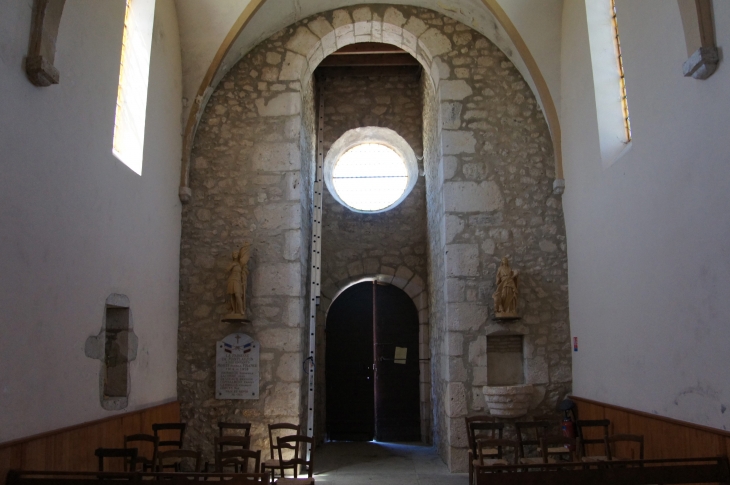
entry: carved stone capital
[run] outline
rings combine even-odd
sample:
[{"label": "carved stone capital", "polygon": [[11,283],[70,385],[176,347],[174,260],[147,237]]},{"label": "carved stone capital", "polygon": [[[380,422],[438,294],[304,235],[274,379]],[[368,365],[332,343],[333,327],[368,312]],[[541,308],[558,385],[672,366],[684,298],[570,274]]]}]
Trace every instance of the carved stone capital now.
[{"label": "carved stone capital", "polygon": [[565,180],[563,179],[555,179],[553,183],[553,194],[556,195],[561,195],[564,193],[565,189]]},{"label": "carved stone capital", "polygon": [[192,196],[192,191],[189,187],[181,186],[179,189],[179,198],[182,204],[186,204],[191,200]]}]

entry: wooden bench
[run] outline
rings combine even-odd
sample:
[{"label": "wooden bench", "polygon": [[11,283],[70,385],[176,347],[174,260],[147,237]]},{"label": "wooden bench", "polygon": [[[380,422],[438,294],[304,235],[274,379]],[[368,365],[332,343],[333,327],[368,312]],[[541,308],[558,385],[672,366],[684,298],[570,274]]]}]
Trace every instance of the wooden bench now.
[{"label": "wooden bench", "polygon": [[84,485],[103,484],[107,485],[124,481],[130,484],[149,484],[151,480],[163,480],[166,485],[189,485],[194,481],[223,481],[230,485],[270,484],[269,474],[255,473],[248,474],[222,473],[157,473],[135,472],[60,472],[38,471],[26,471],[10,470],[7,475],[6,485],[51,485],[55,484],[64,485]]},{"label": "wooden bench", "polygon": [[727,457],[706,458],[616,461],[608,462],[582,463],[567,462],[563,463],[535,465],[516,465],[476,466],[475,473],[477,485],[593,485],[616,485],[715,483],[730,484],[730,467]]}]

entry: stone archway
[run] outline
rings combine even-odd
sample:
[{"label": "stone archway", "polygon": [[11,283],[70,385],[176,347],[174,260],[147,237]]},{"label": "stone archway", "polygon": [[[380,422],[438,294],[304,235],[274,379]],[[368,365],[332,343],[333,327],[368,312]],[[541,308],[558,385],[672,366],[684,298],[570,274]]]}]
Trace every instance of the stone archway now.
[{"label": "stone archway", "polygon": [[[525,379],[546,386],[546,395],[535,408],[546,413],[571,384],[564,231],[560,201],[553,196],[550,170],[555,157],[545,118],[529,88],[507,57],[485,38],[452,19],[422,8],[375,5],[328,12],[299,21],[266,39],[248,53],[222,78],[200,122],[192,155],[191,200],[183,207],[180,281],[179,386],[183,417],[189,422],[191,440],[211,454],[213,430],[205,424],[243,412],[252,419],[255,444],[265,447],[265,423],[300,420],[304,410],[302,365],[304,348],[310,336],[306,276],[310,268],[308,246],[311,228],[315,119],[313,86],[307,75],[326,53],[346,43],[387,39],[413,53],[430,74],[423,109],[423,146],[427,207],[427,244],[422,253],[428,260],[419,278],[429,280],[427,296],[412,275],[404,276],[399,264],[374,263],[359,252],[344,259],[331,278],[322,280],[324,304],[354,278],[384,276],[421,292],[410,296],[428,301],[429,333],[422,336],[432,355],[430,393],[433,424],[426,427],[452,471],[467,470],[463,416],[485,409],[481,390],[486,377],[486,329],[490,321],[489,298],[499,257],[509,255],[524,274],[525,322],[537,328],[525,336],[526,355],[550,356],[549,367]],[[208,364],[196,360],[211,343],[225,336],[230,328],[220,323],[222,275],[231,253],[244,239],[253,240],[250,334],[262,343],[262,395],[259,403],[202,405],[215,374]],[[409,30],[419,22],[441,27],[429,27],[418,36]],[[329,30],[320,37],[314,31],[316,24]],[[432,44],[449,50],[437,55]]]},{"label": "stone archway", "polygon": [[[431,86],[438,99],[441,77],[448,78],[448,72],[444,76],[439,67],[442,63],[438,57],[451,51],[453,43],[438,29],[427,25],[415,16],[407,18],[397,7],[388,7],[382,17],[371,11],[370,7],[364,6],[353,10],[339,9],[333,12],[332,23],[321,14],[303,25],[299,25],[293,35],[286,40],[283,61],[279,58],[272,64],[280,66],[275,77],[270,80],[285,83],[298,81],[302,87],[300,94],[305,95],[315,69],[323,59],[335,51],[350,44],[372,42],[391,44],[406,51],[419,61],[431,82]],[[302,98],[291,93],[284,93],[265,103],[257,104],[260,114],[267,116],[289,115],[299,113],[302,108]],[[191,124],[186,135],[181,172],[180,200],[186,204],[191,199],[190,176],[190,150],[197,130]],[[462,89],[460,81],[448,81],[455,84],[448,90]]]},{"label": "stone archway", "polygon": [[[488,24],[493,30],[489,32],[482,28],[477,30],[492,42],[499,45],[502,50],[519,68],[530,84],[534,93],[540,100],[549,124],[555,152],[555,173],[554,190],[556,195],[562,194],[564,187],[561,146],[561,129],[556,107],[544,77],[536,61],[510,17],[500,5],[498,0],[481,0],[493,21]],[[180,197],[183,203],[187,202],[190,196],[189,179],[190,156],[199,122],[206,105],[217,84],[251,47],[252,39],[244,40],[244,32],[259,10],[266,4],[267,0],[252,0],[243,10],[219,48],[202,80],[187,116],[187,120],[184,132],[180,193]],[[453,17],[458,21],[468,23],[469,10],[459,9]],[[342,5],[344,9],[352,8],[352,5]]]},{"label": "stone archway", "polygon": [[[418,311],[419,321],[419,333],[420,409],[421,431],[422,440],[427,444],[432,444],[432,422],[433,424],[431,393],[431,368],[430,361],[431,355],[429,333],[429,319],[428,296],[426,285],[422,278],[405,266],[400,266],[393,271],[383,264],[371,273],[365,271],[367,262],[357,261],[350,266],[355,270],[352,275],[335,283],[331,282],[323,287],[321,294],[321,301],[318,314],[318,325],[323,326],[332,302],[341,294],[349,288],[356,284],[368,281],[376,281],[392,285],[402,290],[410,297]],[[325,332],[318,332],[318,368],[323,369],[324,355],[324,339],[320,338]],[[317,375],[320,380],[317,388],[319,396],[323,396],[323,383],[324,372],[320,371]],[[325,407],[320,405],[318,415],[323,418],[324,414],[321,410]],[[323,402],[323,397],[319,397],[318,402]],[[387,273],[377,272],[384,269]],[[318,429],[322,423],[317,423]],[[358,268],[362,270],[359,274]]]}]

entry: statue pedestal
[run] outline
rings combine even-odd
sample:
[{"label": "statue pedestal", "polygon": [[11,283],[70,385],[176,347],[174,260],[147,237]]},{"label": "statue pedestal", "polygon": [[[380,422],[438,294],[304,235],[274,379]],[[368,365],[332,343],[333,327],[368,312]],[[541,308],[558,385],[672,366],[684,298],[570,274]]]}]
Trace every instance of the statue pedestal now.
[{"label": "statue pedestal", "polygon": [[243,314],[230,313],[225,315],[221,318],[221,322],[234,323],[242,324],[247,323],[251,323],[250,319],[249,321]]},{"label": "statue pedestal", "polygon": [[526,415],[529,409],[534,390],[532,384],[522,384],[524,385],[504,386],[483,386],[483,394],[491,415],[504,418],[514,418]]},{"label": "statue pedestal", "polygon": [[499,312],[495,312],[495,314],[494,318],[501,321],[518,320],[522,318],[516,313]]}]

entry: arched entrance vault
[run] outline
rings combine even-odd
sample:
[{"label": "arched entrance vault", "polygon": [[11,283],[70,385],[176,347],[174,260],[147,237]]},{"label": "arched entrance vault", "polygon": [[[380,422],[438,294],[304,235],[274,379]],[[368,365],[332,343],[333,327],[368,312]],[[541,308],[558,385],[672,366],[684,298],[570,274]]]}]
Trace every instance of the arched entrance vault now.
[{"label": "arched entrance vault", "polygon": [[[354,275],[335,283],[325,285],[321,292],[321,301],[318,314],[318,322],[324,323],[333,301],[349,288],[362,282],[375,281],[392,285],[404,291],[411,299],[418,311],[419,321],[419,361],[420,417],[422,442],[432,443],[431,368],[430,362],[431,354],[429,340],[429,318],[428,295],[426,285],[422,278],[402,265],[394,274],[377,273]],[[319,406],[318,416],[323,416],[322,410],[325,406]],[[317,351],[318,358],[323,358],[325,352]],[[321,393],[324,386],[320,384],[316,389]],[[324,423],[317,423],[318,429]],[[318,377],[322,377],[324,373],[318,373]],[[325,366],[318,365],[322,370]]]},{"label": "arched entrance vault", "polygon": [[[202,287],[200,281],[214,281],[230,259],[230,249],[249,239],[255,242],[251,279],[252,332],[268,352],[262,401],[249,406],[261,415],[257,422],[301,420],[305,412],[310,427],[323,425],[322,365],[300,371],[306,342],[318,347],[305,350],[316,358],[323,356],[325,318],[339,292],[360,280],[382,281],[403,290],[416,308],[416,342],[420,360],[419,418],[425,441],[433,440],[452,471],[467,471],[463,416],[485,410],[484,386],[488,386],[486,330],[490,324],[490,293],[500,258],[510,256],[524,273],[525,319],[546,330],[524,337],[524,382],[535,386],[533,409],[547,413],[570,386],[570,346],[555,347],[554,342],[570,342],[567,308],[567,269],[561,204],[554,194],[549,166],[556,159],[545,118],[527,83],[501,49],[467,25],[429,9],[381,4],[333,10],[302,19],[263,40],[240,61],[219,84],[202,119],[195,143],[191,201],[183,209],[184,242],[181,246],[181,322],[200,333],[193,346],[181,331],[181,356],[196,355],[198,342],[204,342],[203,329],[215,329],[214,308],[202,306],[199,291],[215,302],[214,286]],[[389,229],[418,233],[418,247],[409,248],[410,235],[394,238],[393,258],[388,247],[377,253],[365,246],[385,237],[373,229],[357,240],[363,225],[356,216],[327,227],[351,235],[337,240],[326,250],[337,257],[320,261],[326,246],[308,245],[309,236],[320,237],[310,217],[328,202],[315,207],[311,200],[315,161],[340,132],[333,130],[317,144],[315,134],[326,129],[326,109],[316,110],[312,73],[326,56],[343,47],[362,42],[388,43],[411,54],[427,74],[407,90],[422,93],[420,114],[415,114],[414,99],[400,94],[381,98],[340,96],[347,102],[368,107],[356,122],[375,119],[377,105],[398,106],[410,113],[399,122],[421,116],[424,216],[417,228],[409,219]],[[180,386],[186,418],[196,419],[199,426],[218,418],[200,404],[198,388]],[[314,270],[322,270],[320,305],[307,289],[312,262],[310,250],[317,251]],[[181,384],[197,382],[190,365],[179,372]],[[233,403],[214,411],[236,413]],[[320,429],[309,429],[315,436],[324,437]],[[311,320],[320,324],[311,332]],[[426,291],[427,278],[434,286]]]},{"label": "arched entrance vault", "polygon": [[[422,24],[407,22],[395,7],[390,7],[394,13],[389,20],[387,13],[381,21],[365,15],[363,20],[352,19],[347,13],[337,22],[331,23],[321,16],[298,28],[295,36],[287,43],[286,68],[279,77],[283,81],[300,81],[303,87],[310,82],[313,72],[323,59],[338,49],[351,44],[366,42],[379,42],[394,45],[408,52],[420,62],[431,81],[431,85],[438,98],[440,78],[439,57],[452,49],[450,42],[438,30]],[[249,3],[231,29],[215,57],[194,100],[185,128],[183,143],[183,157],[181,167],[180,198],[183,203],[189,202],[191,194],[189,186],[190,156],[196,131],[205,106],[214,91],[213,87],[235,63],[228,59],[231,48],[259,9],[265,4],[267,0],[254,0]],[[536,94],[541,101],[551,133],[555,155],[555,192],[561,194],[564,186],[562,164],[560,127],[556,109],[546,83],[529,50],[511,21],[495,0],[483,0],[484,4],[505,30],[512,41],[535,87]],[[244,56],[242,51],[238,58]]]}]

